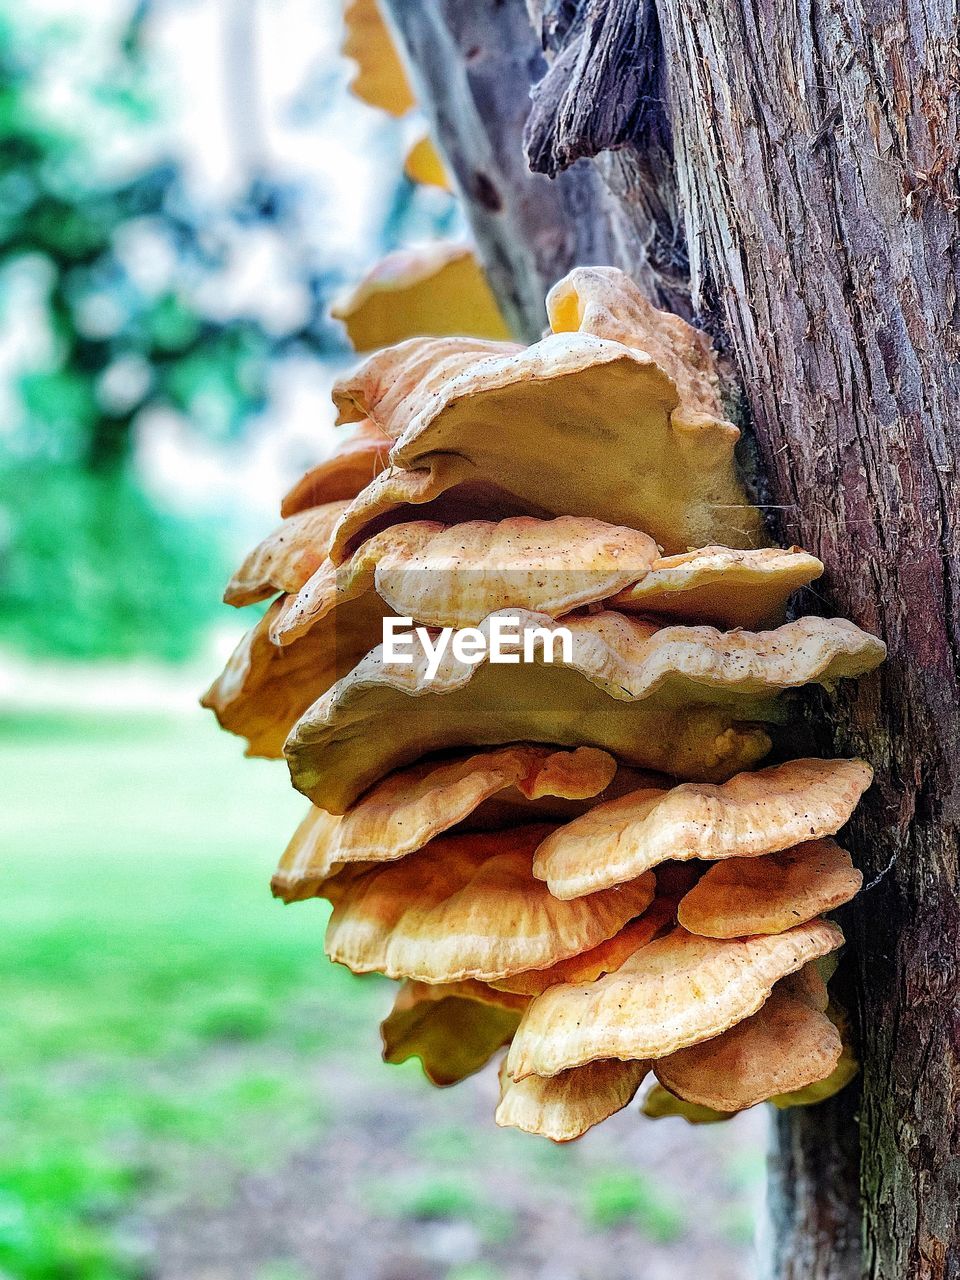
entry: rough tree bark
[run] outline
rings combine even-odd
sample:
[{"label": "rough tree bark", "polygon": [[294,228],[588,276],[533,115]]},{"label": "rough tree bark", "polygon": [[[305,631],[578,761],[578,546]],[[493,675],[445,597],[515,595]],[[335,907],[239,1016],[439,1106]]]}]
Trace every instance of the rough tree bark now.
[{"label": "rough tree bark", "polygon": [[654,303],[692,319],[688,258],[675,169],[672,133],[666,109],[667,83],[657,10],[649,0],[627,5],[577,3],[572,0],[529,0],[528,7],[551,67],[532,92],[532,104],[524,130],[527,157],[534,171],[556,177],[587,156],[594,158],[643,252],[643,279],[637,278]]},{"label": "rough tree bark", "polygon": [[544,71],[542,56],[532,36],[522,0],[499,5],[494,16],[485,5],[461,4],[456,0],[387,0],[386,6],[408,52],[419,97],[441,146],[483,251],[487,272],[506,316],[517,335],[531,341],[540,337],[544,324],[543,297],[552,282],[578,261],[602,260],[626,267],[637,257],[633,245],[623,241],[628,227],[594,168],[585,162],[564,175],[557,185],[530,171],[518,142],[529,107],[529,87]]},{"label": "rough tree bark", "polygon": [[[856,845],[868,878],[881,877],[850,916],[864,1071],[859,1128],[864,1274],[871,1277],[956,1277],[960,1272],[960,911],[958,907],[960,771],[960,528],[960,339],[957,304],[960,65],[955,11],[948,0],[867,4],[844,0],[787,8],[703,0],[670,0],[661,7],[680,184],[696,282],[706,270],[714,274],[784,535],[812,549],[827,564],[829,603],[887,640],[891,657],[876,679],[842,693],[832,739],[837,750],[863,752],[878,766],[878,781],[856,822]],[[793,1122],[793,1145],[809,1179],[819,1173],[815,1114]],[[838,1196],[825,1205],[814,1185],[794,1209],[824,1236],[824,1213],[835,1214]],[[842,1276],[830,1255],[795,1265],[785,1250],[783,1275]]]},{"label": "rough tree bark", "polygon": [[554,182],[531,171],[520,144],[532,85],[545,71],[543,56],[533,35],[523,0],[499,0],[481,4],[456,0],[385,0],[385,7],[407,51],[418,96],[443,151],[483,253],[487,272],[516,335],[532,341],[540,337],[545,324],[544,297],[552,283],[579,262],[607,262],[638,274],[649,289],[653,287],[634,221],[625,215],[591,163],[576,164]]},{"label": "rough tree bark", "polygon": [[[960,616],[960,378],[958,321],[960,58],[955,0],[814,0],[802,6],[765,0],[668,0],[638,0],[530,0],[531,16],[551,66],[537,92],[525,139],[531,162],[548,175],[592,156],[616,193],[629,234],[618,231],[617,246],[654,300],[705,320],[735,361],[766,476],[769,505],[780,537],[811,549],[828,565],[817,601],[883,636],[891,656],[878,676],[842,690],[831,714],[820,717],[820,749],[868,756],[879,776],[852,829],[853,845],[870,886],[844,920],[851,944],[847,980],[854,998],[863,1064],[862,1093],[781,1118],[770,1192],[775,1215],[771,1273],[789,1280],[956,1280],[960,1275],[960,863]],[[431,0],[437,22],[471,23],[478,48],[496,44],[509,10],[511,47],[518,60],[517,0]],[[421,67],[427,92],[470,61],[452,42],[445,66]],[[478,103],[484,129],[503,117],[496,99]],[[498,137],[501,152],[518,145],[516,119]],[[446,146],[456,147],[440,111],[434,115]],[[390,0],[396,14],[421,7]],[[587,261],[582,227],[575,251]]]}]

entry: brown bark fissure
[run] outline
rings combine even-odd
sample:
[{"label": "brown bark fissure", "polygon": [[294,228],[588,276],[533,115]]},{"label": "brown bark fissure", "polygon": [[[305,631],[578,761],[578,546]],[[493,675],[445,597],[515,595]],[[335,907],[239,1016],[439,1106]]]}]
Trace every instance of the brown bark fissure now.
[{"label": "brown bark fissure", "polygon": [[[635,233],[626,255],[651,298],[689,311],[683,269],[665,282],[658,245],[683,244],[689,257],[693,312],[708,312],[738,364],[781,537],[816,552],[828,568],[810,603],[850,617],[888,642],[890,658],[878,675],[845,689],[816,720],[820,751],[868,756],[878,779],[851,828],[850,838],[869,885],[844,920],[851,947],[845,966],[863,1051],[862,1093],[778,1117],[779,1151],[770,1185],[777,1220],[771,1274],[789,1280],[937,1280],[960,1277],[960,841],[960,621],[957,610],[960,569],[960,379],[958,318],[960,75],[957,0],[658,0],[662,51],[634,45],[655,38],[644,0],[530,0],[552,66],[527,135],[533,157],[547,168],[613,145],[599,160]],[[493,45],[501,7],[492,0],[459,0],[460,15],[473,14]],[[667,76],[662,113],[671,134],[650,130],[650,67]]]}]

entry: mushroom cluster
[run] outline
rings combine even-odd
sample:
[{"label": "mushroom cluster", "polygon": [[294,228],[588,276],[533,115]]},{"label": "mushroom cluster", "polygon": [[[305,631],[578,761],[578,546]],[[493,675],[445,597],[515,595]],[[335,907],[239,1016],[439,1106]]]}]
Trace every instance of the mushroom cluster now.
[{"label": "mushroom cluster", "polygon": [[[326,953],[356,973],[379,972],[400,985],[381,1034],[388,1062],[418,1058],[432,1083],[452,1085],[503,1054],[496,1122],[565,1142],[627,1105],[650,1076],[645,1113],[717,1120],[769,1099],[782,1106],[815,1101],[842,1087],[856,1069],[842,1015],[827,997],[826,979],[843,934],[825,915],[855,895],[862,879],[835,837],[873,776],[863,760],[790,759],[784,726],[795,688],[861,675],[883,660],[884,644],[843,619],[786,618],[788,597],[823,571],[820,561],[800,550],[771,547],[734,467],[737,429],[724,419],[714,354],[702,333],[650,306],[630,280],[612,268],[577,268],[548,294],[549,335],[529,347],[474,337],[414,337],[374,354],[334,388],[340,423],[355,425],[345,444],[290,490],[280,527],[249,555],[226,589],[232,605],[273,600],[205,697],[224,727],[248,739],[249,754],[286,757],[294,786],[312,801],[271,882],[284,902],[321,898],[330,903]],[[381,643],[385,618],[410,618],[432,638],[443,628],[513,627],[513,661],[413,650],[400,662]],[[549,642],[558,627],[570,634],[567,652]]]}]

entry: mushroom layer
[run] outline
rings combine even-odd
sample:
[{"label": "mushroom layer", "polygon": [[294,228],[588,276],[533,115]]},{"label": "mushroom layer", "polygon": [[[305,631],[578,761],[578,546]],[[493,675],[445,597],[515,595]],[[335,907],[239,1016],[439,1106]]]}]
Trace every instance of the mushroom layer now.
[{"label": "mushroom layer", "polygon": [[[404,252],[379,265],[338,309],[358,348],[403,338],[336,383],[334,403],[355,434],[291,488],[281,507],[285,520],[242,563],[225,594],[238,607],[275,597],[204,699],[227,728],[248,738],[251,754],[286,754],[293,783],[314,802],[283,855],[271,886],[284,901],[328,898],[327,954],[359,973],[377,971],[402,983],[381,1031],[388,1062],[418,1058],[433,1084],[453,1085],[506,1050],[496,1122],[565,1143],[627,1105],[652,1067],[658,1080],[643,1104],[646,1113],[708,1123],[769,1099],[777,1106],[809,1105],[841,1088],[856,1068],[849,1032],[825,985],[842,933],[822,916],[853,896],[862,878],[834,840],[873,777],[863,760],[784,760],[792,689],[864,675],[883,659],[884,645],[845,620],[804,617],[785,623],[790,593],[816,579],[824,566],[800,548],[771,548],[734,466],[737,429],[724,418],[717,363],[706,336],[650,306],[629,279],[611,268],[577,268],[546,299],[552,334],[526,348],[510,342],[469,248],[439,246],[425,254]],[[367,24],[357,89],[395,111],[412,101],[374,3],[352,3],[349,19]],[[406,664],[378,642],[391,612],[422,628]],[[470,655],[439,629],[472,627]],[[781,764],[757,768],[775,739]]]}]

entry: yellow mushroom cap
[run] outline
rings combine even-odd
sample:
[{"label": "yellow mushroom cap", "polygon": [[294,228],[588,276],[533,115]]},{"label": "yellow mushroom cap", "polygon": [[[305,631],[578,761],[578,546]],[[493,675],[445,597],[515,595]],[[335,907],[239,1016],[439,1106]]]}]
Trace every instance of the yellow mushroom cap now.
[{"label": "yellow mushroom cap", "polygon": [[484,360],[520,356],[525,348],[518,343],[450,335],[410,339],[373,353],[333,384],[332,395],[338,425],[370,420],[395,443],[428,403],[443,394],[446,385]]},{"label": "yellow mushroom cap", "polygon": [[538,511],[490,482],[478,481],[476,470],[469,459],[453,454],[436,454],[427,467],[404,470],[394,467],[384,471],[362,490],[344,512],[331,537],[329,555],[335,565],[342,565],[379,530],[414,523],[455,524],[470,520],[500,520],[513,515],[548,516],[548,512]]},{"label": "yellow mushroom cap", "polygon": [[380,598],[372,593],[337,611],[335,626],[317,626],[296,643],[281,649],[271,641],[271,631],[280,619],[289,597],[279,597],[255,626],[244,635],[222,671],[200,700],[202,705],[214,711],[221,727],[248,740],[247,755],[281,758],[283,746],[294,724],[336,681],[350,672],[382,633],[382,619],[386,610]]},{"label": "yellow mushroom cap", "polygon": [[[854,1077],[858,1068],[844,1014],[838,1007],[827,1004],[827,989],[819,972],[820,959],[778,982],[770,1001],[782,996],[827,1016],[840,1035],[842,1050],[840,1058],[827,1076],[784,1093],[771,1093],[765,1100],[780,1108],[810,1106],[841,1091]],[[707,1053],[712,1046],[722,1047],[722,1056],[713,1064],[696,1072],[681,1060],[681,1079],[689,1076],[699,1084],[699,1093],[708,1087],[715,1101],[729,1102],[752,1096],[763,1102],[755,1083],[745,1088],[739,1082],[748,1072],[750,1057],[758,1052],[765,1060],[759,1069],[768,1080],[782,1068],[780,1047],[774,1045],[772,1053],[763,1055],[758,1032],[752,1027],[737,1051],[737,1041],[727,1042],[730,1032],[695,1047]],[[713,1124],[730,1119],[738,1113],[732,1110],[721,1110],[679,1097],[657,1081],[646,1095],[640,1109],[649,1117],[679,1116],[690,1124]],[[803,1060],[810,1070],[821,1070],[817,1060],[830,1061],[836,1050],[836,1042],[821,1024],[800,1019],[801,1040],[790,1042],[805,1056]],[[786,1074],[795,1079],[802,1073],[793,1065],[787,1065]],[[727,1064],[726,1076],[718,1072],[717,1065]],[[753,1018],[739,1025],[747,1029]]]},{"label": "yellow mushroom cap", "polygon": [[394,251],[374,265],[358,284],[339,297],[331,308],[331,316],[344,323],[350,342],[358,352],[367,352],[418,337],[460,335],[497,340],[509,339],[510,333],[473,247],[461,243],[437,242],[430,245]]},{"label": "yellow mushroom cap", "polygon": [[437,187],[448,192],[453,192],[453,186],[446,166],[431,138],[426,133],[417,139],[407,153],[404,164],[404,173],[410,181],[424,185]]},{"label": "yellow mushroom cap", "polygon": [[675,923],[676,901],[658,896],[641,916],[625,925],[618,933],[589,950],[559,961],[546,968],[526,970],[494,981],[490,984],[500,990],[527,996],[539,995],[549,987],[559,983],[576,984],[594,981],[602,975],[613,972],[641,947],[651,941],[667,927]]},{"label": "yellow mushroom cap", "polygon": [[348,0],[344,8],[345,33],[342,51],[345,56],[354,60],[357,68],[349,87],[359,99],[396,117],[402,116],[417,103],[403,64],[383,15],[376,0]]},{"label": "yellow mushroom cap", "polygon": [[495,1115],[496,1123],[503,1127],[512,1127],[562,1143],[576,1139],[592,1127],[627,1106],[634,1097],[649,1069],[649,1064],[644,1062],[598,1061],[546,1078],[531,1075],[519,1082],[514,1081],[503,1066],[500,1073],[500,1099]]},{"label": "yellow mushroom cap", "polygon": [[769,547],[744,549],[711,546],[656,560],[647,574],[612,598],[609,606],[625,612],[649,613],[730,628],[737,627],[752,629],[783,623],[789,595],[821,575],[824,567],[819,560],[796,547],[785,549]]},{"label": "yellow mushroom cap", "polygon": [[814,959],[840,947],[844,937],[835,925],[818,919],[778,935],[725,941],[697,938],[679,927],[639,949],[618,970],[589,984],[552,986],[530,1003],[508,1054],[508,1071],[518,1080],[532,1074],[547,1076],[597,1059],[614,1058],[625,1060],[657,1059],[717,1035],[756,1012],[766,1000],[776,981]]},{"label": "yellow mushroom cap", "polygon": [[614,594],[619,584],[643,575],[657,556],[656,544],[646,534],[584,517],[562,516],[548,521],[518,516],[497,522],[472,521],[439,529],[411,552],[380,556],[375,570],[376,588],[396,614],[413,616],[418,622],[437,627],[477,625],[490,614],[504,608],[522,608],[556,617]]},{"label": "yellow mushroom cap", "polygon": [[558,902],[530,874],[530,857],[544,827],[528,826],[504,832],[441,836],[400,862],[377,865],[353,875],[337,893],[326,936],[327,955],[357,972],[379,971],[396,978],[409,977],[428,982],[447,982],[467,978],[489,981],[532,968],[542,968],[593,947],[619,931],[628,920],[642,913],[654,897],[654,877],[641,878],[631,885],[572,905]]},{"label": "yellow mushroom cap", "polygon": [[673,1093],[693,1103],[723,1111],[740,1111],[777,1094],[798,1090],[831,1075],[841,1057],[841,1037],[830,1019],[804,1002],[775,989],[757,1012],[714,1038],[686,1047],[653,1063],[657,1078]]},{"label": "yellow mushroom cap", "polygon": [[[380,646],[299,720],[285,746],[294,785],[321,807],[340,813],[385,773],[436,749],[521,741],[542,741],[562,745],[595,744],[635,766],[687,777],[727,777],[764,755],[770,739],[751,722],[778,717],[776,698],[780,690],[814,680],[827,681],[874,662],[876,642],[848,623],[809,617],[770,632],[721,634],[710,628],[656,627],[612,612],[561,619],[572,640],[567,656],[559,643],[552,646],[553,662],[545,660],[553,619],[519,610],[489,616],[478,630],[486,638],[500,621],[533,640],[532,662],[514,664],[460,661],[449,645],[433,678],[429,678],[426,654],[415,647],[411,664],[386,663]],[[503,635],[503,653],[521,652],[522,644]],[[410,696],[419,700],[412,716]]]},{"label": "yellow mushroom cap", "polygon": [[546,880],[555,896],[571,897],[628,879],[666,860],[752,858],[834,833],[846,823],[873,776],[871,767],[861,760],[802,758],[754,772],[742,772],[723,784],[686,783],[671,789],[645,788],[598,805],[551,835],[537,852],[533,874]]},{"label": "yellow mushroom cap", "polygon": [[[671,416],[675,432],[690,431],[708,436],[726,426],[717,360],[708,336],[672,313],[660,311],[650,304],[633,281],[616,267],[577,267],[551,289],[546,300],[548,317],[554,334],[577,333],[614,341],[647,354],[673,380],[679,400]],[[767,541],[759,511],[751,507],[737,514],[738,540],[722,539],[742,547],[760,545]],[[689,537],[687,545],[701,545],[719,538]],[[684,551],[686,546],[669,545],[664,538],[659,539],[669,551]]]},{"label": "yellow mushroom cap", "polygon": [[[282,857],[271,884],[275,894],[289,901],[311,896],[334,869],[346,863],[393,861],[421,848],[434,837],[469,818],[485,826],[482,809],[494,796],[511,805],[517,821],[537,819],[542,813],[564,812],[562,807],[537,803],[557,798],[579,802],[605,791],[617,772],[617,763],[608,753],[590,748],[556,751],[549,747],[517,745],[444,760],[424,761],[389,775],[358,799],[344,815],[332,815],[314,806],[301,824]],[[496,807],[499,816],[512,812],[501,804]]]},{"label": "yellow mushroom cap", "polygon": [[[640,532],[583,517],[558,517],[550,521],[523,516],[497,520],[460,520],[452,525],[420,520],[396,524],[368,538],[348,557],[343,537],[345,526],[336,521],[330,545],[338,570],[305,585],[276,640],[287,643],[309,626],[318,609],[329,608],[334,586],[340,596],[375,588],[399,616],[411,616],[428,625],[473,625],[495,609],[514,605],[558,615],[568,610],[602,600],[620,612],[683,618],[723,626],[747,628],[780,624],[789,595],[822,572],[821,562],[799,550],[706,548],[675,557],[657,559],[653,542]],[[384,493],[417,511],[408,489],[434,473],[394,472],[380,474],[362,498],[375,509]],[[552,576],[552,594],[538,584],[537,574],[547,568]],[[626,571],[627,563],[636,564],[636,574]]]},{"label": "yellow mushroom cap", "polygon": [[325,460],[311,469],[288,491],[281,504],[281,515],[288,517],[307,509],[336,501],[354,499],[385,467],[392,441],[373,423],[366,420],[360,422],[356,430]]},{"label": "yellow mushroom cap", "polygon": [[336,837],[342,818],[312,805],[289,840],[271,880],[271,890],[274,896],[286,903],[306,900],[322,894],[326,882],[343,868],[345,862],[337,857]]},{"label": "yellow mushroom cap", "polygon": [[546,299],[546,309],[553,333],[579,333],[617,342],[644,351],[661,366],[676,385],[681,403],[686,410],[723,418],[722,403],[716,358],[708,336],[673,313],[661,311],[648,302],[634,282],[616,267],[576,267],[550,289]]},{"label": "yellow mushroom cap", "polygon": [[224,594],[224,602],[238,607],[257,602],[279,593],[298,593],[325,559],[332,531],[346,505],[344,500],[310,508],[288,518],[251,551],[230,581]]},{"label": "yellow mushroom cap", "polygon": [[[817,1002],[810,1006],[822,1013],[826,1011],[842,1042],[840,1058],[829,1074],[810,1083],[783,1093],[769,1095],[765,1100],[782,1109],[816,1104],[840,1091],[855,1077],[859,1068],[851,1045],[845,1017],[838,1008]],[[737,1112],[733,1110],[719,1110],[678,1097],[657,1081],[646,1095],[641,1108],[644,1114],[653,1118],[675,1115],[693,1124],[718,1122],[731,1119]],[[835,1041],[820,1024],[811,1020],[806,1025],[806,1034],[796,1046],[802,1053],[807,1045],[805,1062],[812,1071],[821,1052],[824,1062],[830,1061],[836,1049]],[[740,1089],[736,1099],[751,1095],[751,1091],[743,1092],[736,1082],[736,1072],[719,1082],[719,1068],[701,1073],[697,1081],[702,1087],[707,1080],[713,1094],[721,1090],[723,1101],[730,1101],[729,1094]],[[779,1046],[774,1047],[767,1064],[760,1069],[767,1078],[781,1066]],[[752,1032],[741,1059],[745,1067],[749,1053],[758,1052],[757,1032]],[[772,1001],[779,993],[788,994],[788,978],[777,984]],[[722,1059],[729,1065],[737,1062],[728,1045]],[[711,1043],[720,1044],[730,1032],[699,1047],[706,1051]],[[815,966],[809,965],[791,978],[796,978],[813,970]],[[788,1065],[786,1073],[796,1079],[800,1072]],[[759,1092],[755,1086],[752,1091],[754,1096]],[[809,1054],[811,1043],[815,1053]]]},{"label": "yellow mushroom cap", "polygon": [[853,1052],[845,1044],[837,1064],[829,1075],[806,1086],[787,1092],[770,1096],[767,1100],[780,1110],[787,1110],[793,1107],[815,1105],[837,1094],[855,1078],[859,1071],[859,1064]]},{"label": "yellow mushroom cap", "polygon": [[[348,562],[338,566],[326,557],[296,595],[288,600],[273,626],[271,636],[274,643],[283,646],[293,643],[309,632],[316,624],[329,618],[334,626],[337,609],[374,593],[378,561],[381,556],[399,559],[412,556],[443,526],[426,522],[413,522],[393,527],[372,538],[354,553]],[[371,636],[370,647],[376,644],[378,636]]]},{"label": "yellow mushroom cap", "polygon": [[[386,663],[380,646],[302,717],[290,735],[285,749],[295,786],[324,808],[342,813],[359,793],[390,770],[435,749],[516,741],[545,741],[561,745],[591,744],[611,751],[629,764],[682,777],[725,778],[757,760],[768,750],[769,738],[751,722],[778,718],[777,694],[810,681],[828,682],[872,667],[880,658],[884,646],[846,621],[804,618],[772,631],[720,633],[709,627],[657,627],[613,612],[565,617],[560,623],[570,634],[570,654],[548,640],[554,621],[543,615],[513,610],[491,615],[479,628],[487,652],[477,663],[459,659],[450,644],[431,678],[426,653],[414,647],[411,664]],[[489,663],[489,634],[500,623],[533,640],[531,663]],[[503,636],[502,652],[522,653],[522,643]],[[409,715],[411,696],[420,699],[414,716]]]},{"label": "yellow mushroom cap", "polygon": [[829,997],[826,983],[835,966],[836,952],[810,962],[795,972],[782,978],[776,986],[779,991],[806,1004],[821,1013],[826,1013],[829,1005]]},{"label": "yellow mushroom cap", "polygon": [[798,1106],[814,1105],[836,1094],[855,1078],[859,1069],[848,1018],[841,1007],[832,1003],[825,1011],[839,1033],[842,1044],[841,1056],[830,1075],[800,1088],[770,1096],[769,1101],[779,1109],[787,1109]]},{"label": "yellow mushroom cap", "polygon": [[247,756],[282,757],[284,742],[292,726],[323,691],[333,684],[338,674],[334,658],[313,635],[300,644],[281,651],[269,640],[269,628],[282,604],[281,597],[242,638],[220,674],[201,699],[201,705],[213,711],[222,728],[247,739]]},{"label": "yellow mushroom cap", "polygon": [[427,984],[408,980],[402,984],[390,1013],[381,1025],[384,1062],[399,1064],[413,1057],[418,1058],[428,1079],[438,1087],[452,1085],[481,1069],[500,1048],[507,1044],[515,1031],[526,1002],[523,998],[496,992],[480,983],[468,980],[443,984]]},{"label": "yellow mushroom cap", "polygon": [[291,603],[273,637],[281,645],[296,639],[340,601],[374,589],[397,617],[408,616],[427,626],[475,626],[495,610],[521,608],[556,616],[599,601],[617,592],[622,585],[644,575],[657,556],[656,544],[645,534],[583,517],[560,517],[550,520],[514,516],[497,522],[474,520],[449,526],[423,521],[395,525],[369,538],[338,568],[328,561],[303,585],[298,598]]},{"label": "yellow mushroom cap", "polygon": [[849,854],[829,838],[804,843],[787,850],[758,857],[734,858],[714,864],[681,901],[678,911],[679,922],[692,933],[717,938],[776,933],[830,911],[850,900],[862,886],[862,874],[854,868]]},{"label": "yellow mushroom cap", "polygon": [[[333,396],[343,422],[368,415],[396,440],[390,459],[400,470],[433,470],[452,454],[462,467],[442,480],[448,488],[468,477],[506,492],[527,505],[529,514],[580,514],[647,531],[671,554],[693,546],[717,541],[734,547],[756,545],[763,537],[756,510],[750,505],[734,470],[733,451],[740,432],[730,423],[701,414],[675,415],[678,399],[675,383],[651,357],[631,347],[578,333],[552,335],[525,349],[507,348],[492,352],[413,340],[378,355],[336,385]],[[340,542],[360,541],[372,515],[362,497],[344,516]],[[386,513],[381,492],[380,519]]]},{"label": "yellow mushroom cap", "polygon": [[435,338],[424,337],[407,340],[371,355],[354,369],[334,383],[332,395],[339,425],[370,419],[395,442],[433,399],[442,396],[445,386],[485,360],[518,356],[525,350],[520,344],[457,336],[444,336]]}]

